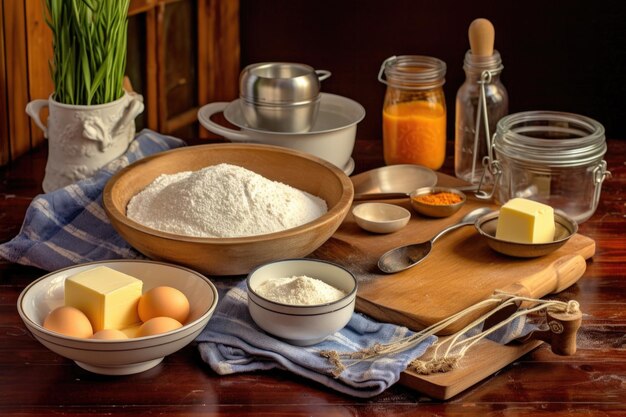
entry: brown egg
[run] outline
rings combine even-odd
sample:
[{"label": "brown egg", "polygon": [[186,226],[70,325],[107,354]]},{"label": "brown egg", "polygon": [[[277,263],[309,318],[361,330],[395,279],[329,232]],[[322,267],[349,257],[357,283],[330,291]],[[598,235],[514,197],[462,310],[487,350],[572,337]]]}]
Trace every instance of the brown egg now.
[{"label": "brown egg", "polygon": [[138,313],[141,320],[145,322],[155,317],[169,317],[174,319],[183,324],[189,315],[190,307],[189,302],[186,296],[178,289],[166,286],[160,286],[151,289],[142,295],[138,304]]},{"label": "brown egg", "polygon": [[119,330],[115,329],[103,329],[93,334],[92,339],[109,340],[128,339],[128,336],[123,332]]},{"label": "brown egg", "polygon": [[155,317],[150,319],[141,325],[137,334],[138,337],[148,336],[165,333],[182,327],[181,323],[174,319],[169,317]]},{"label": "brown egg", "polygon": [[93,328],[87,316],[79,310],[73,307],[63,306],[52,310],[44,320],[43,327],[49,330],[69,336],[81,338],[90,338],[93,334]]},{"label": "brown egg", "polygon": [[138,334],[140,327],[142,323],[141,323],[125,328],[121,329],[121,333],[122,331],[127,337],[128,338],[132,338],[139,337]]}]

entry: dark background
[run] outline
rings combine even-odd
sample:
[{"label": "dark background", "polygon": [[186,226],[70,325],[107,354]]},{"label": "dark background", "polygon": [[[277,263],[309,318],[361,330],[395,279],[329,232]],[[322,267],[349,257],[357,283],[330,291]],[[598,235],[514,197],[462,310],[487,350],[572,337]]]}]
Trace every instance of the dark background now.
[{"label": "dark background", "polygon": [[501,53],[504,66],[502,80],[510,95],[510,113],[531,110],[550,110],[574,112],[594,118],[604,125],[609,138],[626,138],[626,128],[624,71],[626,66],[626,1],[555,1],[551,0],[509,1],[484,0],[480,1],[372,0],[241,0],[241,65],[265,61],[286,61],[306,63],[317,69],[328,69],[333,75],[322,83],[322,90],[355,99],[367,109],[366,119],[358,125],[358,138],[381,138],[381,113],[385,86],[376,80],[381,63],[389,56],[409,54],[434,56],[446,62],[448,68],[444,87],[448,111],[448,140],[453,139],[454,103],[456,92],[465,77],[462,67],[464,55],[469,46],[466,30],[473,19],[483,17],[492,21],[496,31],[495,48]]}]

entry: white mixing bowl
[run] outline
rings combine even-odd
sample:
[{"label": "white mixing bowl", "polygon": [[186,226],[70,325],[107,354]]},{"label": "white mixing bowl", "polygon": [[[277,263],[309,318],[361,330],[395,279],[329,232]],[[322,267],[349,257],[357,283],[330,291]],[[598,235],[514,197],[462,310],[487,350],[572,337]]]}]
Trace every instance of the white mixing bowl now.
[{"label": "white mixing bowl", "polygon": [[[349,175],[354,168],[354,163],[351,157],[355,141],[357,125],[365,116],[365,110],[360,104],[348,98],[328,93],[321,93],[320,107],[315,124],[310,131],[298,133],[282,132],[272,132],[249,127],[243,116],[240,99],[229,102],[218,102],[205,105],[198,112],[198,120],[205,128],[214,133],[234,142],[259,143],[280,146],[298,150],[317,156],[337,166]],[[226,120],[241,130],[235,130],[221,125],[211,120],[212,116],[220,112],[224,113]]]}]

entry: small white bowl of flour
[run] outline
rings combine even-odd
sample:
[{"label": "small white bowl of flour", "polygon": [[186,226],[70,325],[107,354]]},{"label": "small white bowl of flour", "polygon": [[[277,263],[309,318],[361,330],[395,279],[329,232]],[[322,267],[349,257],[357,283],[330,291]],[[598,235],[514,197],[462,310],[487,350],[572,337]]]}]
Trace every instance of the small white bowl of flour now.
[{"label": "small white bowl of flour", "polygon": [[338,265],[323,261],[311,259],[289,259],[266,264],[249,273],[247,280],[248,296],[248,306],[252,319],[263,330],[291,344],[302,346],[309,346],[320,342],[346,325],[354,312],[357,288],[357,281],[353,274]]}]

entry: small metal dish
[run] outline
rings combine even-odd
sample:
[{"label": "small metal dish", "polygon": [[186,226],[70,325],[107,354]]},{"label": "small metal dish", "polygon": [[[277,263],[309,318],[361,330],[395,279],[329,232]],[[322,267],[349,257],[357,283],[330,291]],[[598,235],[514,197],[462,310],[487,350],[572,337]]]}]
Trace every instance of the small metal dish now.
[{"label": "small metal dish", "polygon": [[[466,202],[466,195],[458,189],[445,187],[422,187],[409,194],[411,205],[417,213],[427,216],[440,218],[449,216],[457,212]],[[462,199],[458,203],[443,205],[423,203],[415,198],[417,197],[432,194],[445,193],[457,194]]]},{"label": "small metal dish", "polygon": [[476,229],[481,235],[485,237],[490,248],[497,252],[514,257],[529,258],[544,256],[556,250],[562,246],[577,232],[578,228],[577,222],[569,217],[564,213],[560,211],[555,211],[554,215],[555,225],[555,236],[553,242],[545,243],[537,243],[533,244],[504,241],[495,237],[499,215],[499,210],[488,214],[478,219],[475,224]]},{"label": "small metal dish", "polygon": [[[400,164],[381,167],[364,172],[351,177],[354,188],[355,196],[354,200],[373,200],[383,198],[407,198],[411,192],[418,188],[435,186],[437,182],[437,175],[430,169],[419,165],[409,164]],[[388,196],[388,194],[398,194],[394,196]]]},{"label": "small metal dish", "polygon": [[357,205],[353,208],[352,212],[358,225],[365,230],[375,233],[391,233],[401,229],[407,225],[411,216],[410,212],[402,207],[391,204],[381,203],[366,203]]}]

